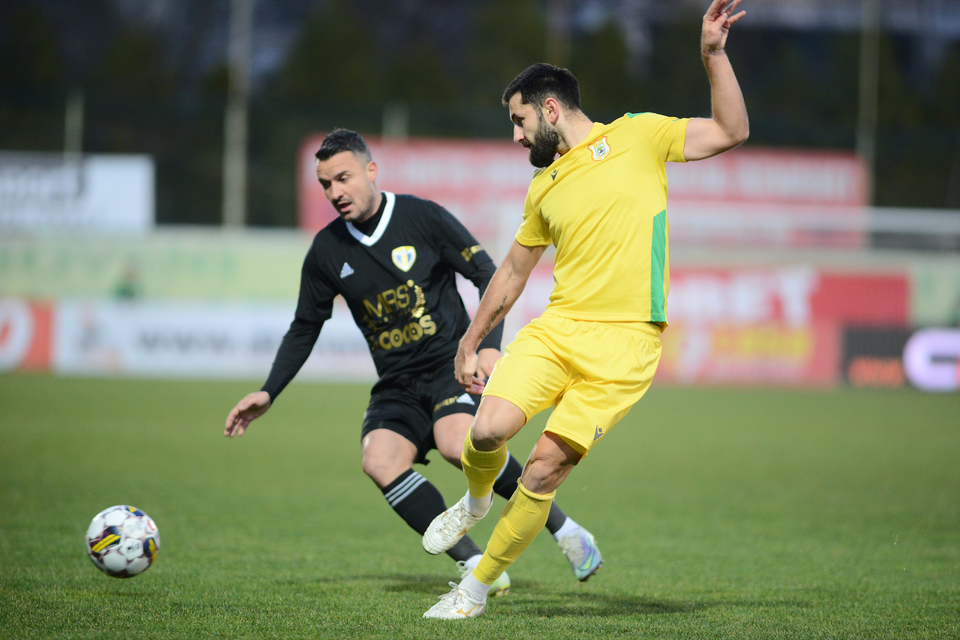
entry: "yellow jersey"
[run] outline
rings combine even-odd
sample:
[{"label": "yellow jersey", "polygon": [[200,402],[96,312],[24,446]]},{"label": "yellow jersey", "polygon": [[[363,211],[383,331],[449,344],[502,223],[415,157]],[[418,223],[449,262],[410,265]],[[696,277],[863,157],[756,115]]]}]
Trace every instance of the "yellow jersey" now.
[{"label": "yellow jersey", "polygon": [[571,319],[613,322],[634,321],[667,322],[667,298],[669,287],[669,269],[666,161],[682,162],[687,120],[645,113],[627,114],[609,124],[594,123],[587,139],[555,160],[551,165],[534,173],[524,205],[523,220],[515,238],[523,246],[556,246],[554,274],[555,285],[546,311]]}]

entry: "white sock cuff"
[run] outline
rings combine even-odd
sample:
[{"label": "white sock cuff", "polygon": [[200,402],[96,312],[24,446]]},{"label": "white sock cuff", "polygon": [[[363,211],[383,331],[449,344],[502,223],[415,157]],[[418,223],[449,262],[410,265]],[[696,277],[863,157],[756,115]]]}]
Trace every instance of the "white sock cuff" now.
[{"label": "white sock cuff", "polygon": [[464,561],[464,566],[470,569],[475,569],[482,557],[482,554],[477,554]]},{"label": "white sock cuff", "polygon": [[492,505],[493,497],[493,492],[482,498],[474,498],[468,491],[465,496],[465,505],[468,511],[476,516],[481,516],[486,515]]},{"label": "white sock cuff", "polygon": [[577,531],[581,526],[568,516],[564,523],[556,533],[552,534],[556,541],[558,541],[562,538],[571,535]]},{"label": "white sock cuff", "polygon": [[485,601],[491,585],[486,585],[480,582],[474,577],[471,570],[460,582],[459,587],[468,593],[473,600],[480,602]]}]

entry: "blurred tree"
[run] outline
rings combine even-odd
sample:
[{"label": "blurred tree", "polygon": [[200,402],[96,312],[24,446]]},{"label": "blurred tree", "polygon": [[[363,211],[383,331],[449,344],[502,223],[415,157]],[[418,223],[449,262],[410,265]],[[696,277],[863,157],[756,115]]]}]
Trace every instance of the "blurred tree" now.
[{"label": "blurred tree", "polygon": [[[649,76],[642,80],[648,87],[646,91],[646,105],[641,110],[682,117],[705,116],[710,115],[710,101],[709,84],[700,58],[699,45],[702,15],[698,13],[689,13],[686,17],[665,25],[660,25],[652,31],[653,45],[648,66]],[[741,57],[732,52],[733,38],[728,45],[739,78],[746,70]]]},{"label": "blurred tree", "polygon": [[427,38],[417,38],[409,45],[396,52],[386,70],[382,97],[389,101],[418,104],[448,105],[455,102],[459,96],[453,81],[453,75],[445,64],[444,56],[436,47],[433,41]]},{"label": "blurred tree", "polygon": [[386,102],[385,81],[386,62],[376,45],[376,22],[359,15],[355,3],[333,0],[324,4],[307,20],[283,62],[273,76],[267,79],[251,104],[248,220],[250,224],[262,226],[296,226],[296,185],[300,147],[307,136],[341,127],[354,129],[366,135],[379,132],[382,103]]},{"label": "blurred tree", "polygon": [[361,103],[383,99],[383,73],[385,65],[376,48],[375,33],[376,25],[368,23],[355,13],[351,4],[342,0],[333,0],[325,5],[304,25],[295,44],[290,50],[284,63],[266,89],[272,99],[292,106],[313,108],[319,105]]},{"label": "blurred tree", "polygon": [[[277,70],[259,82],[251,109],[249,220],[258,226],[295,224],[297,152],[306,136],[342,125],[372,136],[382,131],[384,105],[399,101],[409,105],[411,135],[508,138],[510,127],[499,101],[503,88],[520,71],[538,60],[568,65],[581,82],[585,109],[595,119],[608,121],[627,111],[652,111],[679,116],[709,115],[710,94],[698,51],[701,9],[653,12],[662,18],[651,23],[649,49],[638,79],[630,75],[621,26],[615,21],[587,31],[573,29],[568,60],[547,60],[547,5],[543,0],[490,0],[450,3],[433,0],[385,4],[376,0],[298,0],[292,3],[260,5],[258,16],[272,16],[271,28],[297,28],[298,35]],[[226,68],[215,60],[223,51],[223,4],[183,2],[165,12],[109,0],[8,0],[0,7],[0,148],[55,151],[63,148],[65,95],[80,84],[85,96],[85,149],[96,152],[150,153],[157,161],[157,219],[162,223],[219,223]],[[737,31],[727,46],[751,112],[751,145],[853,149],[856,129],[859,33],[818,30],[794,30],[752,24]],[[884,206],[960,206],[960,41],[942,41],[943,59],[932,62],[921,36],[883,34],[878,122],[877,203]],[[915,72],[920,60],[935,70],[918,83]]]},{"label": "blurred tree", "polygon": [[58,34],[42,11],[28,4],[23,3],[14,7],[7,22],[0,27],[0,103],[0,121],[8,124],[0,129],[0,148],[15,150],[37,150],[58,151],[64,148],[64,116],[66,85]]},{"label": "blurred tree", "polygon": [[960,43],[955,43],[946,51],[936,82],[936,89],[930,105],[931,117],[937,122],[942,123],[942,137],[952,141],[953,150],[945,161],[946,181],[943,206],[960,210]]},{"label": "blurred tree", "polygon": [[222,153],[222,109],[221,102],[199,99],[187,91],[178,73],[165,58],[161,35],[154,31],[128,29],[121,32],[111,41],[102,57],[90,72],[86,88],[87,104],[87,151],[106,153],[148,153],[154,158],[157,173],[156,194],[156,215],[158,223],[196,224],[216,224],[220,218],[220,188]]},{"label": "blurred tree", "polygon": [[943,123],[929,117],[931,109],[925,108],[923,92],[909,81],[910,68],[906,62],[917,43],[912,40],[885,35],[881,40],[878,110],[877,146],[875,176],[875,204],[881,206],[944,207],[946,200],[946,192],[954,141]]},{"label": "blurred tree", "polygon": [[163,100],[174,96],[177,90],[177,78],[165,65],[162,57],[163,45],[159,34],[143,31],[127,30],[120,33],[111,43],[105,54],[91,73],[88,80],[89,87],[105,96],[113,97],[132,96],[147,100]]},{"label": "blurred tree", "polygon": [[581,101],[584,111],[595,120],[609,122],[628,112],[642,112],[648,110],[645,105],[647,86],[637,77],[632,77],[628,67],[629,53],[618,25],[610,20],[591,33],[583,33],[573,39],[571,50],[570,70],[578,79],[581,91]]},{"label": "blurred tree", "polygon": [[546,24],[542,10],[536,0],[495,0],[484,7],[478,14],[473,36],[467,52],[465,73],[458,74],[462,94],[467,102],[501,111],[501,98],[503,90],[518,73],[532,64],[539,62],[556,62],[545,59],[546,37]]},{"label": "blurred tree", "polygon": [[936,80],[936,87],[929,101],[930,105],[930,117],[933,121],[941,123],[946,127],[953,128],[960,126],[960,42],[956,42],[946,50]]},{"label": "blurred tree", "polygon": [[0,54],[5,63],[0,66],[0,83],[4,86],[15,86],[22,91],[40,90],[44,91],[62,86],[64,80],[58,35],[49,23],[44,13],[35,7],[24,3],[17,6],[8,24],[3,27],[3,36],[0,40]]},{"label": "blurred tree", "polygon": [[879,69],[878,108],[878,126],[902,128],[922,126],[924,117],[921,102],[921,94],[908,79],[910,68],[906,61],[912,44],[911,40],[896,37],[885,33],[881,38]]}]

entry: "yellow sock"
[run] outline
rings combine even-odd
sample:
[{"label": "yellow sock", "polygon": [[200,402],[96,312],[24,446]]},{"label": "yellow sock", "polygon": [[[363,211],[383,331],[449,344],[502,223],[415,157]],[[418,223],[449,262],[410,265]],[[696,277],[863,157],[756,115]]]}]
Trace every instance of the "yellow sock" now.
[{"label": "yellow sock", "polygon": [[461,459],[464,473],[468,482],[468,489],[471,496],[475,498],[483,498],[491,494],[496,480],[507,461],[508,451],[506,444],[494,451],[486,452],[477,450],[472,446],[471,430],[466,437]]},{"label": "yellow sock", "polygon": [[488,543],[486,551],[472,574],[481,583],[490,585],[508,568],[533,541],[545,525],[556,492],[544,495],[535,494],[526,489],[522,484],[518,482],[518,488],[509,502],[504,508]]}]

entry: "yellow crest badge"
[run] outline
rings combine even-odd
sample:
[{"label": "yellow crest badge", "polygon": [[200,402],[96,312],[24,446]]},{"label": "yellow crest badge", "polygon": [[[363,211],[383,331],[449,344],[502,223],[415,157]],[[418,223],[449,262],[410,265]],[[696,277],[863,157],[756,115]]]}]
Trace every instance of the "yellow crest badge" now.
[{"label": "yellow crest badge", "polygon": [[416,259],[416,249],[412,246],[401,246],[392,250],[392,260],[395,265],[404,272],[408,272],[412,267]]},{"label": "yellow crest badge", "polygon": [[590,146],[589,148],[592,154],[592,158],[595,162],[601,160],[608,156],[610,152],[610,148],[607,142],[607,137],[605,136]]}]

